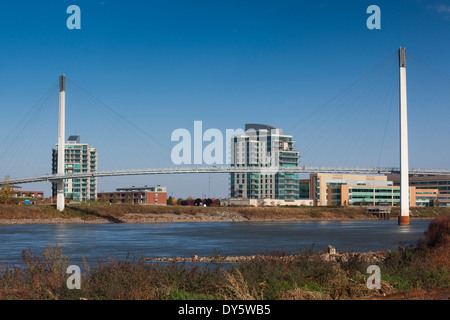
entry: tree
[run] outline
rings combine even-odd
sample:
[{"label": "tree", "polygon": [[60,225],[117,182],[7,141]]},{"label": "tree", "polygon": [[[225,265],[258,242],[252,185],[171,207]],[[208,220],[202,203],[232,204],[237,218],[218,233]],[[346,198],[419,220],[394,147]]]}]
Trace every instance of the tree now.
[{"label": "tree", "polygon": [[366,201],[364,198],[361,203],[362,206],[366,206]]},{"label": "tree", "polygon": [[9,182],[9,176],[5,176],[3,185],[2,186],[0,192],[0,202],[7,204],[7,200],[12,196],[13,192],[13,187]]},{"label": "tree", "polygon": [[100,201],[103,202],[109,202],[109,196],[107,194],[103,193],[100,198]]},{"label": "tree", "polygon": [[169,196],[168,200],[167,198],[167,204],[170,205],[174,205],[174,198],[173,200],[172,196]]},{"label": "tree", "polygon": [[131,204],[133,203],[133,194],[131,193],[126,193],[126,194],[125,198],[126,196],[125,202]]}]

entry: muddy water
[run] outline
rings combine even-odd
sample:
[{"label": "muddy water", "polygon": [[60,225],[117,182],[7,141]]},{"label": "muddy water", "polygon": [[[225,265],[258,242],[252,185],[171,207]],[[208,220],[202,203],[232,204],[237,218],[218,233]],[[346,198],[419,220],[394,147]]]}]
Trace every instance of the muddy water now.
[{"label": "muddy water", "polygon": [[415,244],[423,237],[430,220],[412,220],[410,225],[399,227],[396,220],[386,221],[358,221],[279,222],[229,222],[150,224],[79,224],[25,225],[0,225],[0,262],[4,264],[18,264],[22,262],[21,257],[22,250],[29,249],[40,256],[47,246],[57,244],[63,247],[63,253],[70,257],[70,262],[76,264],[81,263],[83,255],[91,265],[98,259],[107,260],[109,255],[117,258],[134,257],[171,257],[175,256],[190,257],[194,255],[209,256],[216,254],[237,256],[284,250],[290,253],[297,253],[300,248],[310,248],[313,244],[315,251],[325,249],[330,243],[339,251],[372,251],[396,249],[400,244]]}]

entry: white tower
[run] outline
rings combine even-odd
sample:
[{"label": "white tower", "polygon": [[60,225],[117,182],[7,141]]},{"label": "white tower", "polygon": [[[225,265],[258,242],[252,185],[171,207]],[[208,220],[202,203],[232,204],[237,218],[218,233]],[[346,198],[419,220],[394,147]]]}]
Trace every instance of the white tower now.
[{"label": "white tower", "polygon": [[[57,171],[57,175],[65,175],[65,75],[60,75],[59,82],[59,116],[58,139],[58,154]],[[57,182],[57,210],[62,211],[64,210],[65,204],[64,183],[64,179],[59,179]]]},{"label": "white tower", "polygon": [[399,95],[400,117],[400,181],[400,215],[398,219],[398,225],[409,225],[409,175],[408,152],[408,138],[407,115],[407,97],[406,74],[406,52],[405,48],[400,48],[399,51]]}]

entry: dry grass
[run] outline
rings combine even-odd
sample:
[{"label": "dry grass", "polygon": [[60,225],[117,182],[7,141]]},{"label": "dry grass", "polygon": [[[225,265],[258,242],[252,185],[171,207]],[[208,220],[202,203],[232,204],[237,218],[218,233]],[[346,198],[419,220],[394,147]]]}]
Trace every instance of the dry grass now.
[{"label": "dry grass", "polygon": [[382,271],[381,290],[369,290],[366,285],[368,274],[364,273],[368,265],[361,260],[350,263],[341,263],[322,260],[319,255],[304,252],[293,259],[283,259],[260,256],[225,270],[221,267],[212,267],[208,264],[176,263],[150,263],[143,260],[128,259],[118,260],[113,258],[105,262],[99,262],[97,266],[86,266],[82,272],[81,290],[68,290],[66,286],[66,276],[65,271],[69,262],[62,254],[61,249],[49,247],[41,259],[28,252],[24,252],[24,267],[0,267],[0,299],[49,299],[54,300],[73,299],[144,300],[155,299],[171,299],[272,300],[329,300],[354,299],[380,297],[407,290],[431,290],[449,287],[450,279],[447,250],[446,260],[439,265],[435,265],[435,258],[442,255],[443,251],[435,252],[436,248],[424,247],[420,248],[400,249],[391,253],[387,259],[379,264]]},{"label": "dry grass", "polygon": [[[112,258],[105,262],[99,261],[98,266],[90,266],[86,264],[82,273],[82,285],[80,290],[68,290],[66,286],[67,275],[65,271],[70,263],[68,258],[64,256],[60,247],[49,247],[39,258],[28,251],[23,252],[23,267],[13,267],[0,265],[0,299],[49,299],[53,300],[70,299],[121,299],[125,300],[152,299],[206,299],[255,300],[266,299],[270,300],[283,299],[356,299],[387,295],[404,291],[417,290],[434,290],[448,287],[450,283],[450,250],[448,216],[443,216],[433,220],[426,233],[426,241],[415,246],[399,248],[386,254],[385,258],[377,263],[381,270],[381,290],[369,290],[366,285],[368,275],[365,270],[372,262],[365,259],[363,255],[355,255],[346,261],[330,261],[310,250],[301,250],[294,258],[288,257],[284,251],[275,252],[271,255],[260,255],[229,268],[202,263],[150,263],[142,259],[131,259],[119,260]],[[65,214],[82,214],[100,216],[107,214],[101,210],[92,212],[80,207],[79,211],[69,211]],[[260,208],[242,208],[248,214],[254,214],[253,210]],[[144,207],[149,215],[152,209],[164,207]],[[284,208],[276,208],[273,214],[280,214]],[[269,211],[264,208],[263,213],[269,215]],[[201,208],[207,211],[215,208]],[[45,212],[46,208],[37,209]],[[288,212],[295,212],[291,207]]]},{"label": "dry grass", "polygon": [[232,209],[250,220],[263,219],[296,219],[319,218],[326,219],[341,218],[350,219],[363,218],[368,219],[374,216],[367,214],[365,209],[360,207],[350,208],[306,207],[236,207]]},{"label": "dry grass", "polygon": [[19,205],[10,205],[0,204],[0,219],[29,219],[33,218],[37,219],[58,218],[62,216],[57,210],[50,206],[39,206],[35,205],[31,206]]},{"label": "dry grass", "polygon": [[[128,214],[152,215],[165,214],[173,214],[189,216],[202,215],[233,214],[248,220],[271,220],[284,219],[288,220],[305,219],[376,219],[376,217],[367,213],[365,208],[359,207],[240,207],[211,207],[177,206],[134,205],[130,204],[111,205],[95,203],[90,204],[67,205],[63,213],[57,211],[55,205],[11,205],[0,204],[0,219],[39,219],[70,218],[81,218],[86,220],[100,218],[107,219],[113,222],[120,222],[121,218]],[[411,215],[414,217],[435,217],[441,214],[450,215],[450,208],[413,208]],[[394,219],[398,214],[398,208],[393,208],[391,215]]]},{"label": "dry grass", "polygon": [[330,300],[330,299],[329,295],[316,291],[311,291],[295,286],[294,288],[285,292],[282,297],[282,300]]},{"label": "dry grass", "polygon": [[254,300],[259,296],[254,288],[251,293],[247,282],[241,272],[237,269],[234,269],[230,272],[222,269],[224,279],[223,286],[220,290],[221,296],[226,300]]}]

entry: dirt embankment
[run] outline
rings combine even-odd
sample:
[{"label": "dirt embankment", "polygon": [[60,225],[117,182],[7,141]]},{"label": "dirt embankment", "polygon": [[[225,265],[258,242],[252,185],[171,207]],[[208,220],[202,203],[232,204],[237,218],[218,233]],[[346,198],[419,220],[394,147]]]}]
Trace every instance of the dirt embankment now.
[{"label": "dirt embankment", "polygon": [[[54,206],[46,205],[21,206],[15,205],[0,205],[0,224],[30,224],[91,223],[162,223],[183,222],[266,221],[297,221],[320,220],[377,219],[377,217],[366,212],[366,208],[356,207],[348,207],[344,208],[336,207],[203,207],[181,206],[158,206],[94,204],[90,205],[68,205],[62,214]],[[411,213],[411,219],[424,218],[432,218],[444,213],[449,214],[450,208],[412,208]],[[395,219],[398,215],[398,208],[392,208],[391,219]]]}]

